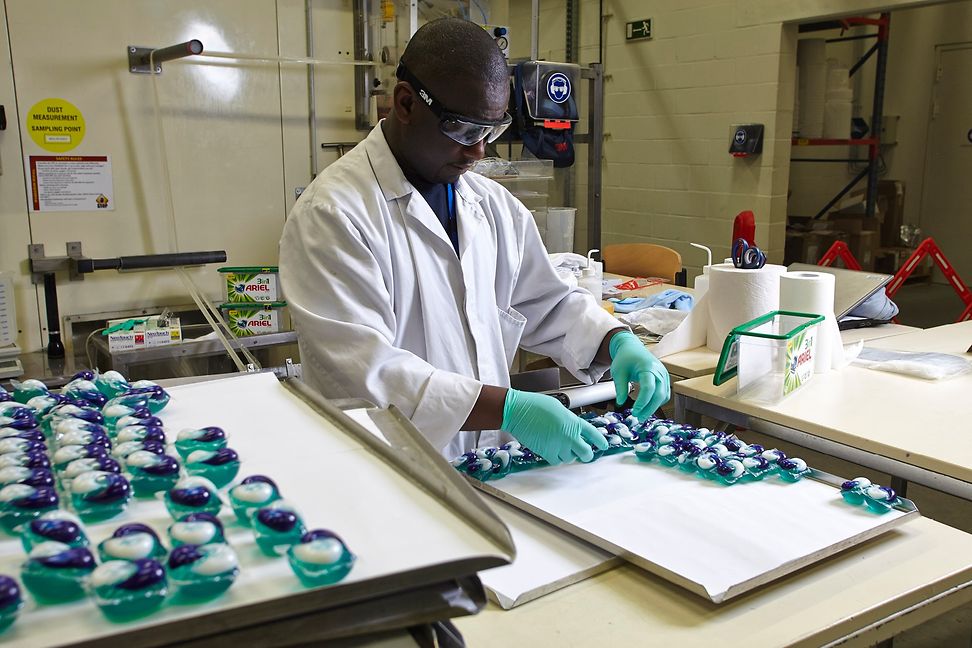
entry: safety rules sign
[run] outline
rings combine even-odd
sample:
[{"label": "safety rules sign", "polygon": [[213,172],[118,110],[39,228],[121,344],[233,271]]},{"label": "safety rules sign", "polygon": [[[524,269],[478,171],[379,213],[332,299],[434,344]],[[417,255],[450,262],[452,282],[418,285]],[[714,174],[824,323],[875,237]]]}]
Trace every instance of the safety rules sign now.
[{"label": "safety rules sign", "polygon": [[30,155],[28,159],[29,178],[31,194],[31,211],[97,211],[114,209],[112,170],[109,156],[80,156],[66,155],[36,156]]}]

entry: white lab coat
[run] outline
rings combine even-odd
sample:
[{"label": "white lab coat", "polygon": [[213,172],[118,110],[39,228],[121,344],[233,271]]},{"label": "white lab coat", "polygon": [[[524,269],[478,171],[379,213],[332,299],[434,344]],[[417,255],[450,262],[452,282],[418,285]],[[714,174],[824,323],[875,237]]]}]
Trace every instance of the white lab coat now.
[{"label": "white lab coat", "polygon": [[380,406],[396,405],[447,459],[478,446],[496,445],[509,438],[496,430],[479,433],[458,431],[474,406],[483,384],[509,386],[509,368],[518,346],[549,356],[586,383],[599,378],[608,367],[591,365],[601,340],[619,322],[603,310],[586,291],[568,286],[554,273],[530,212],[498,183],[469,172],[456,182],[459,258],[438,218],[418,191],[406,180],[378,125],[363,142],[326,169],[305,190],[289,216],[280,243],[279,279],[298,332],[304,380],[328,398],[364,398]]}]

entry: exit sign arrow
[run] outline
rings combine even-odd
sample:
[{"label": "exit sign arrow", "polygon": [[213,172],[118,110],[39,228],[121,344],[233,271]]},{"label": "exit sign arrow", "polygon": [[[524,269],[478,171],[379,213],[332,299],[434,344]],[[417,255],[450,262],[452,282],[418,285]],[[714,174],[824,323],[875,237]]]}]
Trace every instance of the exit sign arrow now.
[{"label": "exit sign arrow", "polygon": [[643,40],[652,38],[652,18],[648,18],[626,23],[626,40]]}]

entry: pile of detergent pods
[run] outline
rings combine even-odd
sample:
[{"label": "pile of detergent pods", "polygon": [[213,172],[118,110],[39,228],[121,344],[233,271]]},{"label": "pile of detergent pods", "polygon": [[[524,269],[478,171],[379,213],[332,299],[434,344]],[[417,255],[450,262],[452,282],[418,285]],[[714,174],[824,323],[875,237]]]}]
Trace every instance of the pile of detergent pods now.
[{"label": "pile of detergent pods", "polygon": [[747,444],[734,435],[676,423],[669,420],[655,420],[648,423],[642,433],[643,441],[634,447],[635,455],[642,461],[658,460],[661,464],[672,467],[729,485],[742,481],[756,481],[772,475],[778,475],[783,481],[796,482],[812,472],[803,459],[788,456],[778,449],[766,449],[758,444]]},{"label": "pile of detergent pods", "polygon": [[863,477],[858,477],[841,483],[841,495],[847,503],[857,506],[864,505],[873,512],[881,514],[887,512],[900,503],[900,499],[892,488],[875,484]]},{"label": "pile of detergent pods", "polygon": [[[39,605],[56,604],[90,596],[109,620],[123,622],[155,612],[172,593],[180,602],[200,602],[219,595],[232,585],[240,571],[237,556],[227,541],[223,523],[218,516],[224,505],[219,489],[232,483],[241,468],[238,454],[227,446],[228,434],[216,426],[181,430],[171,445],[158,415],[170,401],[170,395],[153,381],[128,382],[120,373],[80,371],[60,392],[53,392],[39,380],[12,381],[12,393],[0,388],[0,529],[19,538],[27,557],[20,570],[20,580]],[[268,477],[253,474],[229,488],[227,498],[239,525],[251,528],[261,552],[271,556],[287,555],[293,572],[306,587],[335,584],[349,573],[356,559],[338,535],[326,529],[308,530],[294,508],[282,500],[276,484]],[[84,525],[112,519],[125,511],[134,497],[161,497],[173,521],[164,535],[141,523],[124,524],[93,548]],[[0,575],[0,632],[15,621],[24,603],[20,584],[10,576]]]},{"label": "pile of detergent pods", "polygon": [[[677,423],[671,420],[651,417],[642,422],[627,409],[620,412],[588,413],[580,415],[604,435],[609,447],[604,452],[594,447],[594,459],[619,452],[633,451],[640,460],[647,462],[656,460],[663,465],[674,467],[729,485],[741,481],[754,481],[774,474],[784,481],[795,482],[812,472],[803,459],[787,456],[781,451],[743,442],[734,435]],[[547,464],[539,455],[513,441],[496,448],[480,448],[465,453],[451,463],[461,473],[481,481],[495,480],[507,475]]]}]

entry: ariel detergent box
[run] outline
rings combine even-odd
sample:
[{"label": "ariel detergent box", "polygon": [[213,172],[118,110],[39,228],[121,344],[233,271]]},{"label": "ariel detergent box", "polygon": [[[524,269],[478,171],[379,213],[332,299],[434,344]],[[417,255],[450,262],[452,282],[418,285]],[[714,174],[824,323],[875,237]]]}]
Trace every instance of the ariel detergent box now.
[{"label": "ariel detergent box", "polygon": [[282,297],[279,289],[278,276],[278,268],[274,266],[240,266],[238,267],[226,267],[218,269],[225,281],[227,302],[234,303],[245,303],[250,302],[267,303],[279,301]]},{"label": "ariel detergent box", "polygon": [[246,337],[277,332],[281,330],[286,330],[282,323],[286,302],[270,302],[268,303],[225,303],[220,306],[232,334],[236,337]]}]

